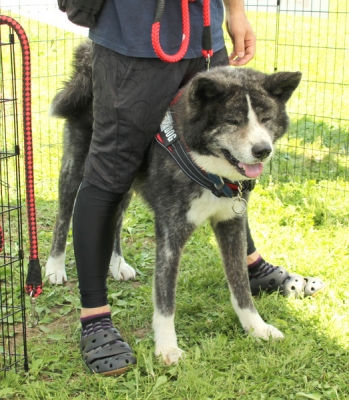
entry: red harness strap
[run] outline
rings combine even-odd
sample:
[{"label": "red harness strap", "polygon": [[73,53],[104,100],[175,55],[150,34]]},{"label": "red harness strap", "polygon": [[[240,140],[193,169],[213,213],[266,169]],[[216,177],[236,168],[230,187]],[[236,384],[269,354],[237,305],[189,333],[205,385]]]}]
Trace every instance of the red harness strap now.
[{"label": "red harness strap", "polygon": [[[165,5],[165,0],[157,0],[154,21],[152,25],[152,30],[151,34],[152,44],[155,52],[160,59],[166,62],[172,63],[180,61],[185,55],[188,49],[190,38],[190,25],[189,6],[189,2],[194,0],[182,0],[182,25],[183,39],[180,48],[176,54],[172,55],[166,54],[163,50],[160,43],[160,27]],[[203,0],[203,20],[204,24],[202,40],[202,45],[203,47],[202,52],[203,56],[207,59],[213,55],[210,21],[210,0]]]}]

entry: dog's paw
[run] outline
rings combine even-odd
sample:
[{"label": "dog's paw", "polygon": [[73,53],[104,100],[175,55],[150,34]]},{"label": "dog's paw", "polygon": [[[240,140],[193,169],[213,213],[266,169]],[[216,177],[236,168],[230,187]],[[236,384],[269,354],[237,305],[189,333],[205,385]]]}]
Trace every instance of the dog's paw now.
[{"label": "dog's paw", "polygon": [[178,364],[179,360],[184,357],[184,351],[177,347],[157,347],[155,351],[155,355],[158,357],[162,358],[165,364],[169,365]]},{"label": "dog's paw", "polygon": [[54,257],[50,256],[46,264],[45,269],[45,276],[48,277],[50,283],[53,284],[62,284],[67,281],[67,277],[65,269],[65,254],[62,255],[58,257]]},{"label": "dog's paw", "polygon": [[265,323],[262,325],[251,329],[250,332],[252,336],[258,339],[268,340],[273,339],[284,339],[284,334],[275,327],[271,325]]},{"label": "dog's paw", "polygon": [[110,268],[110,270],[113,277],[117,280],[127,280],[135,278],[136,274],[136,273],[135,269],[128,264],[126,262],[122,256],[116,255],[114,252],[111,259]]}]

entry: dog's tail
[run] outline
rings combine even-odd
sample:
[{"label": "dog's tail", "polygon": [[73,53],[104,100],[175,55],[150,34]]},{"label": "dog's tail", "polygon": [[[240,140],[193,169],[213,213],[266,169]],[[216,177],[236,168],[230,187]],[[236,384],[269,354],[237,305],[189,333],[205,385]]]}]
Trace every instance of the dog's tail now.
[{"label": "dog's tail", "polygon": [[78,45],[75,51],[72,66],[73,64],[73,72],[70,80],[65,82],[63,89],[56,94],[50,106],[50,115],[55,117],[66,118],[77,116],[86,111],[86,107],[92,102],[92,77],[91,54],[92,48],[90,39]]}]

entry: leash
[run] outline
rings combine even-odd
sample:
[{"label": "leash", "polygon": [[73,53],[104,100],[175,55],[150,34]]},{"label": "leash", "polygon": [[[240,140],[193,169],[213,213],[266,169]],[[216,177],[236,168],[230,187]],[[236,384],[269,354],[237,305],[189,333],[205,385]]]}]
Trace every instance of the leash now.
[{"label": "leash", "polygon": [[[30,297],[31,305],[30,322],[32,327],[38,323],[38,314],[36,310],[36,299],[42,292],[42,282],[41,269],[38,254],[38,244],[36,218],[35,193],[34,190],[34,170],[33,166],[34,162],[32,136],[31,111],[31,62],[29,41],[23,28],[17,21],[10,17],[1,15],[0,18],[0,25],[7,24],[17,35],[21,46],[22,54],[22,81],[23,103],[23,118],[25,161],[26,187],[26,197],[28,224],[28,230],[30,245],[30,255],[25,290]],[[12,37],[14,42],[14,34]]]},{"label": "leash", "polygon": [[[151,34],[153,48],[158,57],[162,60],[166,62],[172,63],[180,61],[185,55],[188,49],[190,38],[190,26],[189,3],[196,0],[182,0],[182,40],[181,45],[177,53],[173,55],[166,54],[161,47],[160,38],[160,34],[161,22],[165,6],[165,0],[157,0]],[[210,15],[210,0],[203,0],[203,23],[202,46],[202,54],[206,60],[206,69],[209,69],[210,58],[213,54]]]},{"label": "leash", "polygon": [[245,200],[242,196],[243,192],[253,190],[255,184],[255,180],[249,180],[236,182],[232,182],[215,174],[208,173],[200,168],[194,161],[188,152],[184,143],[179,138],[174,128],[171,112],[168,110],[161,124],[160,129],[155,138],[157,143],[170,154],[184,173],[192,180],[201,186],[211,191],[217,197],[226,197],[231,198],[236,197],[233,201],[232,207],[235,213],[242,214],[247,210],[247,204]]}]

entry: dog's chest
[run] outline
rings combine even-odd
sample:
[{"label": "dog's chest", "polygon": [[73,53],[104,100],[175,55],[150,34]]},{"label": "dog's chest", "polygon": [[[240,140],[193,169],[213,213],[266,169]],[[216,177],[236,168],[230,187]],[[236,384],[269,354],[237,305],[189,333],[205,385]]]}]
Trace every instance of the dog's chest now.
[{"label": "dog's chest", "polygon": [[189,209],[187,213],[187,221],[196,225],[199,226],[203,223],[208,219],[211,219],[215,223],[232,219],[237,216],[232,207],[234,199],[223,197],[218,198],[209,191],[207,190],[203,190],[202,195],[199,197],[192,200],[189,205]]}]

